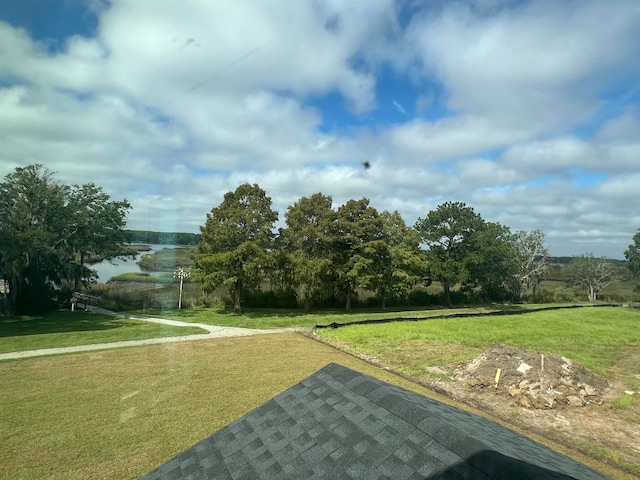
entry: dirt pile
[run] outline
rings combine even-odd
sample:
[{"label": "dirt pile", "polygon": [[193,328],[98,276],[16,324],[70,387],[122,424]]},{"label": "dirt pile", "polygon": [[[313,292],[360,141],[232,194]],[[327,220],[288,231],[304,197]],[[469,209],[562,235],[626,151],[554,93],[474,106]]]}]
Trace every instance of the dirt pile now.
[{"label": "dirt pile", "polygon": [[602,404],[602,396],[611,387],[605,378],[590,371],[582,365],[570,359],[550,354],[544,354],[502,344],[497,344],[470,362],[458,365],[454,370],[454,378],[465,383],[468,387],[480,393],[492,393],[509,397],[512,403],[526,408],[549,409],[568,407],[582,407],[588,404]]}]

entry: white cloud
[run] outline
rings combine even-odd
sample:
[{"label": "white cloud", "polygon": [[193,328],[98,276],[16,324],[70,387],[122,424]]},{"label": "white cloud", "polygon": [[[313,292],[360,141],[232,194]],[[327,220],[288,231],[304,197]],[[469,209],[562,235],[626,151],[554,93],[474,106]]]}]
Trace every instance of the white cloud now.
[{"label": "white cloud", "polygon": [[[620,258],[640,222],[637,211],[638,159],[640,155],[640,119],[635,88],[640,77],[640,7],[632,0],[575,2],[488,0],[445,2],[414,16],[405,32],[400,29],[394,1],[344,2],[337,0],[315,2],[248,0],[244,2],[195,0],[187,2],[120,0],[108,4],[95,0],[99,21],[95,38],[70,36],[54,54],[20,29],[0,21],[0,175],[18,166],[41,162],[70,183],[96,182],[116,198],[128,198],[134,207],[129,219],[131,228],[195,231],[226,193],[244,182],[259,183],[270,195],[283,220],[285,208],[300,197],[320,191],[333,196],[336,207],[351,198],[367,197],[379,210],[400,210],[409,225],[443,201],[466,201],[487,219],[519,229],[543,228],[555,254],[594,252]],[[375,92],[384,87],[378,75],[387,66],[418,89],[412,101],[391,92],[382,105]],[[328,119],[308,102],[331,93],[344,97],[346,111],[334,111],[337,128],[325,128]],[[420,117],[389,125],[375,107],[388,111],[393,97],[396,109]],[[590,124],[594,117],[598,126],[594,137],[576,135],[573,128]],[[339,128],[342,116],[353,120],[348,129]]]},{"label": "white cloud", "polygon": [[640,57],[638,48],[640,18],[637,4],[631,1],[607,3],[594,0],[580,3],[541,0],[525,3],[516,7],[497,10],[494,14],[475,16],[473,10],[456,3],[445,9],[437,17],[427,14],[412,23],[408,43],[428,72],[434,72],[450,92],[452,107],[484,116],[500,124],[504,122],[528,129],[535,134],[594,113],[597,108],[598,87],[612,75],[637,74]]}]

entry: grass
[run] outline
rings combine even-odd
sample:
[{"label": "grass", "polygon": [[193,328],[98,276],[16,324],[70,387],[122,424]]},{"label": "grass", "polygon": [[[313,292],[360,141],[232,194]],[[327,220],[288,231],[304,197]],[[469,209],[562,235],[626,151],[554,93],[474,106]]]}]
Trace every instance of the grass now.
[{"label": "grass", "polygon": [[36,316],[17,316],[0,318],[0,353],[91,344],[120,341],[205,333],[203,329],[195,327],[178,327],[123,318],[116,318],[89,312],[61,310]]},{"label": "grass", "polygon": [[177,266],[181,266],[190,268],[193,263],[191,256],[192,247],[179,247],[175,248],[164,248],[151,254],[146,254],[137,262],[143,271],[152,271],[173,272]]},{"label": "grass", "polygon": [[[207,340],[0,363],[0,376],[3,380],[3,393],[0,397],[0,427],[2,447],[0,451],[0,478],[23,479],[126,479],[137,478],[331,362],[336,362],[428,396],[434,393],[327,346],[293,333],[284,334]],[[576,458],[606,471],[606,467],[583,457]]]},{"label": "grass", "polygon": [[130,282],[156,284],[167,284],[180,283],[171,274],[155,275],[151,275],[150,273],[142,272],[127,272],[122,274],[115,276],[110,279],[111,282]]},{"label": "grass", "polygon": [[[436,319],[425,322],[394,323],[378,325],[357,325],[335,329],[318,330],[319,334],[326,340],[348,346],[351,351],[368,355],[376,355],[391,365],[400,365],[404,372],[413,375],[424,375],[422,364],[439,365],[463,359],[469,360],[495,343],[500,342],[515,346],[563,355],[573,358],[597,373],[606,374],[608,368],[640,349],[640,311],[627,308],[613,307],[600,307],[533,312],[525,315],[510,315],[470,318]],[[417,351],[421,363],[408,361],[403,357]]]},{"label": "grass", "polygon": [[352,313],[346,313],[343,309],[325,310],[316,310],[306,313],[302,310],[248,308],[240,315],[234,313],[230,307],[208,308],[195,308],[179,310],[172,310],[146,309],[140,312],[149,315],[185,321],[214,325],[264,329],[291,327],[298,327],[311,328],[317,325],[329,325],[334,322],[341,323],[402,318],[410,319],[435,317],[444,315],[467,314],[480,314],[499,311],[511,310],[515,312],[523,310],[544,308],[552,305],[485,305],[481,306],[449,309],[433,308],[414,309],[390,308],[385,310],[360,308],[354,309]]},{"label": "grass", "polygon": [[611,404],[611,408],[615,409],[626,408],[630,407],[634,405],[636,400],[636,394],[631,395],[625,394],[620,396],[613,400]]}]

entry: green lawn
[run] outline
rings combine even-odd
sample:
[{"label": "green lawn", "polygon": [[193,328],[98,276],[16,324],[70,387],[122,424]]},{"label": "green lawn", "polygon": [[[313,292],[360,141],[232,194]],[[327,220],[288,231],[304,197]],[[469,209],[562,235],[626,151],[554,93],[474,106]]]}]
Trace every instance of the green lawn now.
[{"label": "green lawn", "polygon": [[[0,479],[135,479],[298,382],[330,362],[336,362],[428,396],[434,395],[428,390],[324,345],[293,333],[217,339],[33,359],[0,363],[3,393],[0,397]],[[582,456],[577,458],[612,475],[607,467]]]},{"label": "green lawn", "polygon": [[415,309],[411,310],[390,308],[383,311],[379,309],[354,309],[352,313],[346,313],[343,309],[327,310],[317,310],[306,313],[302,310],[248,308],[240,315],[235,314],[231,308],[197,308],[178,310],[152,310],[148,309],[139,312],[144,314],[189,322],[226,326],[265,329],[288,327],[302,327],[311,328],[317,325],[329,325],[334,322],[341,323],[400,318],[414,319],[419,318],[427,318],[445,315],[466,314],[478,314],[502,311],[513,311],[532,310],[549,307],[555,305],[494,305],[447,309],[433,308]]},{"label": "green lawn", "polygon": [[26,316],[0,317],[0,353],[39,349],[71,346],[110,342],[206,333],[206,331],[197,327],[177,327],[166,325],[122,318],[116,318],[89,312],[61,310],[40,315]]},{"label": "green lawn", "polygon": [[[334,329],[322,329],[317,332],[326,340],[348,346],[351,351],[390,359],[392,364],[400,363],[405,373],[416,375],[424,374],[424,365],[440,365],[463,359],[471,359],[497,342],[566,356],[576,360],[598,373],[605,374],[609,368],[640,348],[640,310],[623,307],[584,308],[543,311],[517,315],[486,316],[473,318],[435,319],[422,322],[398,322],[376,325],[357,325]],[[408,364],[401,359],[402,353],[416,350],[420,352],[420,362]]]}]

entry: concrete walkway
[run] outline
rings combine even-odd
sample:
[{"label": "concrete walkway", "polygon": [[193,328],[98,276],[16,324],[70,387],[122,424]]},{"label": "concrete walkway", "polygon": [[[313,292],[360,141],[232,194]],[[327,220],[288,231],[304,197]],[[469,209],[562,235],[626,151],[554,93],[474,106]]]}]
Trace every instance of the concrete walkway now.
[{"label": "concrete walkway", "polygon": [[293,329],[274,329],[266,330],[232,327],[226,327],[158,318],[141,315],[132,315],[119,313],[97,307],[91,306],[90,310],[96,313],[117,317],[181,327],[198,327],[207,331],[208,333],[146,339],[73,346],[4,353],[0,355],[0,361],[58,354],[64,354],[108,349],[168,343],[199,340],[214,338],[231,337],[276,333],[292,330]]}]

